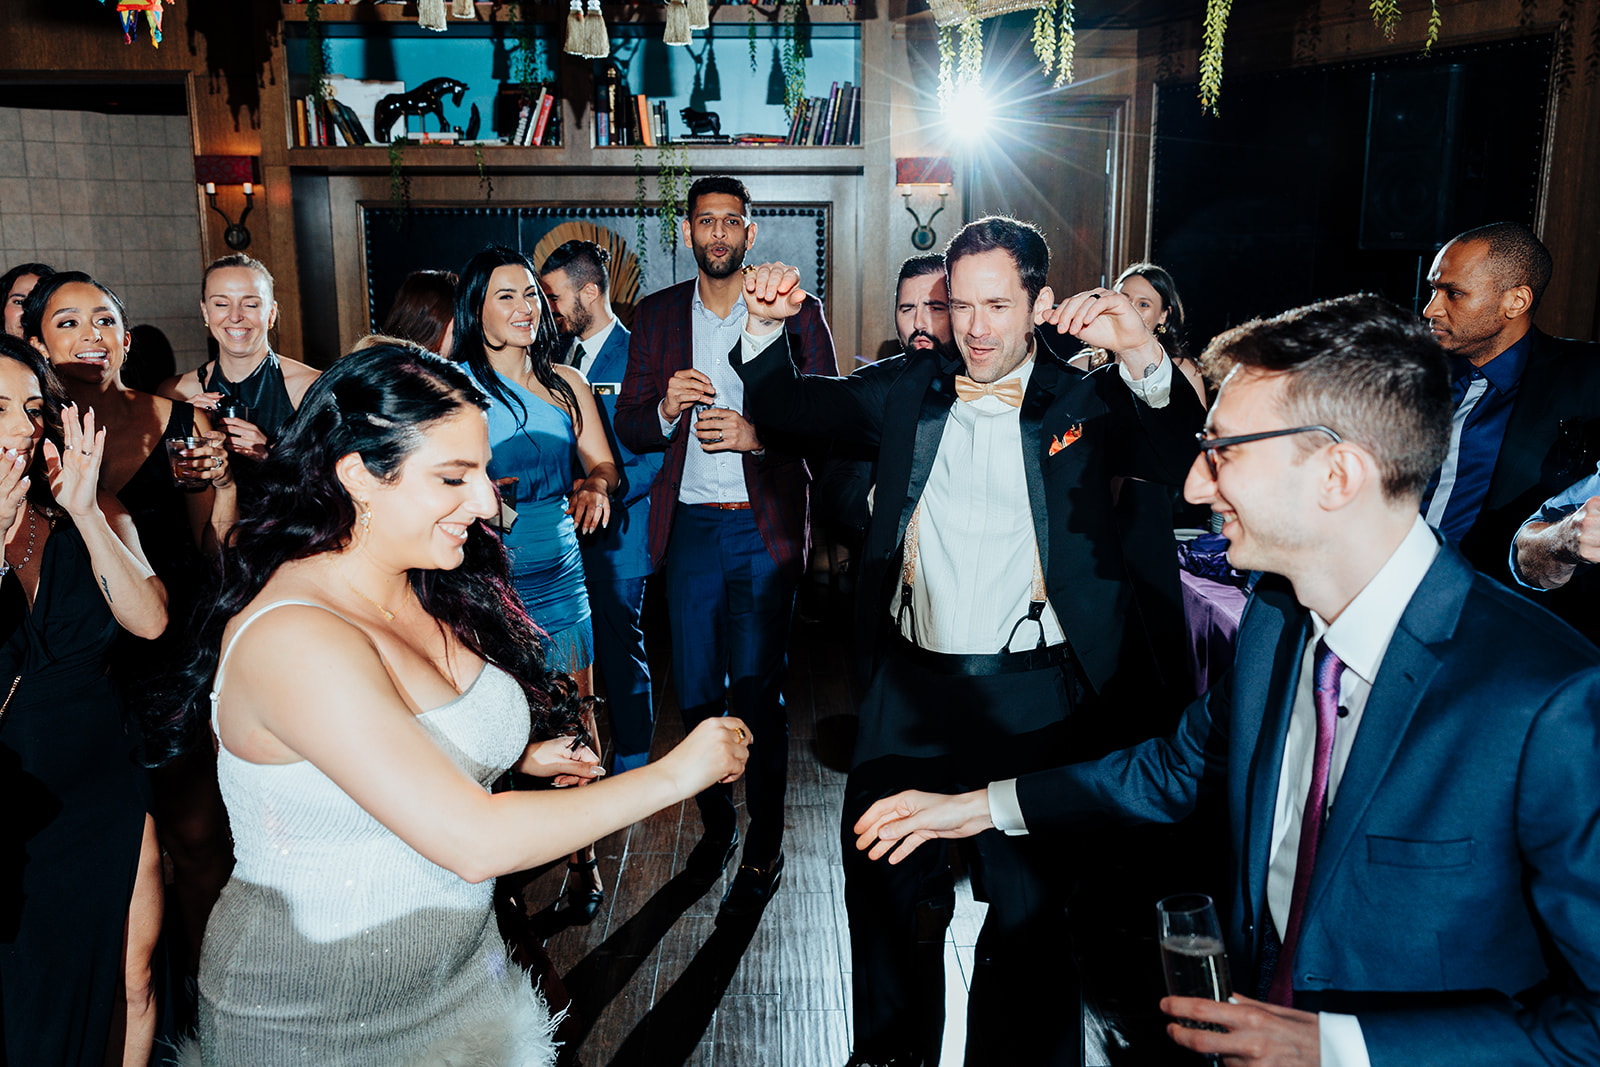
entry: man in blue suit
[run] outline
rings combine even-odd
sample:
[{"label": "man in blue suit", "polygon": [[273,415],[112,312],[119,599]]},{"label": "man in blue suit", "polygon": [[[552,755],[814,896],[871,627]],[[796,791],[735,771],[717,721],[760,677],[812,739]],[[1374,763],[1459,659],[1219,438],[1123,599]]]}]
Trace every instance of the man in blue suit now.
[{"label": "man in blue suit", "polygon": [[1345,297],[1239,327],[1217,339],[1207,354],[1208,370],[1223,382],[1185,493],[1223,517],[1234,567],[1267,571],[1243,619],[1233,672],[1186,711],[1175,734],[1087,763],[1038,772],[959,796],[904,793],[879,802],[858,822],[859,847],[896,862],[929,838],[1056,831],[1092,821],[1172,821],[1188,813],[1203,790],[1226,794],[1236,883],[1223,928],[1238,994],[1228,1003],[1172,996],[1161,1002],[1169,1016],[1224,1026],[1224,1032],[1168,1026],[1177,1043],[1233,1064],[1416,1065],[1597,1064],[1600,1051],[1600,653],[1555,617],[1479,573],[1417,516],[1417,503],[1447,448],[1452,408],[1445,359],[1416,320],[1376,297]]},{"label": "man in blue suit", "polygon": [[583,562],[594,625],[595,658],[611,714],[616,773],[646,764],[653,734],[653,699],[640,619],[646,578],[651,572],[648,544],[649,492],[663,461],[660,453],[638,455],[621,445],[610,428],[628,359],[630,331],[613,316],[609,301],[608,252],[590,241],[571,240],[558,247],[541,266],[540,280],[564,331],[575,337],[569,360],[584,373],[599,400],[613,451],[620,457],[626,482],[621,513],[614,513],[612,522],[582,543]]}]

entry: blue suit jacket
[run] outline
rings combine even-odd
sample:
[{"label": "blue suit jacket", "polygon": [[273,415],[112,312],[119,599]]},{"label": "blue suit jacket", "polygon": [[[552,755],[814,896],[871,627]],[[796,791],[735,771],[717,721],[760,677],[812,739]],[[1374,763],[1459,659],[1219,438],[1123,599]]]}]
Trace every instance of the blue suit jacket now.
[{"label": "blue suit jacket", "polygon": [[[1474,571],[1456,550],[1444,547],[1408,606],[1385,654],[1321,842],[1292,976],[1297,1008],[1355,1013],[1360,1021],[1374,1067],[1600,1063],[1600,694],[1600,652],[1547,612]],[[1310,618],[1280,579],[1262,582],[1243,619],[1233,672],[1187,710],[1174,735],[1089,762],[1019,779],[1018,800],[1032,832],[1111,816],[1126,821],[1171,821],[1188,814],[1202,789],[1226,792],[1236,882],[1225,926],[1237,989],[1253,990],[1267,912],[1265,895],[1271,831],[1285,738]]]},{"label": "blue suit jacket", "polygon": [[609,426],[614,420],[621,383],[626,375],[630,340],[630,331],[618,321],[587,374],[592,386],[606,384],[614,387],[611,392],[596,395],[608,425],[608,439],[619,460],[626,485],[620,507],[614,508],[609,527],[583,540],[581,546],[586,578],[604,581],[644,577],[652,572],[648,542],[649,497],[652,484],[663,463],[663,453],[636,454],[620,443]]}]

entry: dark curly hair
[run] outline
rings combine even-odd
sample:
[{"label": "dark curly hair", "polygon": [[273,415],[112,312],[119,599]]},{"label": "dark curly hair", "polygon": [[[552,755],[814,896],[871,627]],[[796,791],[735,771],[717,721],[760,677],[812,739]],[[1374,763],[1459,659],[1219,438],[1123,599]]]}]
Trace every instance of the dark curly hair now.
[{"label": "dark curly hair", "polygon": [[[163,747],[151,746],[158,759],[177,754],[205,720],[224,627],[253,600],[281,565],[345,547],[349,542],[358,511],[334,472],[339,459],[356,452],[371,475],[386,481],[395,480],[431,425],[464,409],[486,410],[489,401],[458,366],[409,344],[379,345],[346,355],[315,381],[261,469],[260,493],[247,503],[223,550],[220,589],[195,617],[193,649],[181,672]],[[508,672],[524,688],[532,711],[533,736],[547,738],[578,731],[579,700],[572,678],[552,670],[546,662],[541,634],[522,607],[511,586],[506,551],[496,535],[480,521],[469,527],[462,565],[452,570],[412,569],[410,585],[424,609],[476,655]]]},{"label": "dark curly hair", "polygon": [[[538,278],[532,262],[519,251],[502,245],[489,245],[472,257],[462,270],[456,292],[455,327],[451,359],[466,365],[492,398],[516,414],[520,425],[526,415],[526,406],[505,383],[489,363],[487,342],[482,328],[482,311],[488,296],[488,287],[493,272],[501,266],[514,265],[526,268],[531,278]],[[581,415],[575,393],[553,367],[560,340],[553,313],[542,288],[535,284],[539,319],[532,342],[526,350],[535,379],[546,388],[573,421],[575,433],[581,433]]]}]

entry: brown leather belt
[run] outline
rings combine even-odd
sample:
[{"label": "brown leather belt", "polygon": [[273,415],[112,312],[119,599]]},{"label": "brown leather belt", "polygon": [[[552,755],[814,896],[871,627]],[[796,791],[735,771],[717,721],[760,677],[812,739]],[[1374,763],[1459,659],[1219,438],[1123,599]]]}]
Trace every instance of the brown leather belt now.
[{"label": "brown leather belt", "polygon": [[698,506],[723,510],[750,510],[751,504],[747,501],[741,501],[737,502],[697,502],[692,506]]}]

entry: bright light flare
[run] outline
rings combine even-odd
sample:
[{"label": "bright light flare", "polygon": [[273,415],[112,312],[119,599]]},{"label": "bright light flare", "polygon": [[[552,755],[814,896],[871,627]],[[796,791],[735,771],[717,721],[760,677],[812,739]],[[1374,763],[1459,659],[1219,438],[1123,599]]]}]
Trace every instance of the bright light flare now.
[{"label": "bright light flare", "polygon": [[990,104],[981,82],[974,81],[964,84],[957,84],[944,109],[944,120],[947,129],[955,139],[971,142],[983,136],[991,119]]}]

